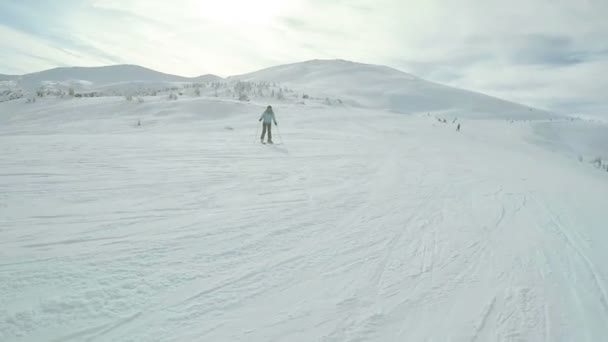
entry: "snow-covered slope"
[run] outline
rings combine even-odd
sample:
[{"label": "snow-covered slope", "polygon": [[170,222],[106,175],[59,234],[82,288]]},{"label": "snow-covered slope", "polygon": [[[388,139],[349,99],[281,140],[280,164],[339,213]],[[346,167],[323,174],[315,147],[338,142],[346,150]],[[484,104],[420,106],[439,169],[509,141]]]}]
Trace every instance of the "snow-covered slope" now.
[{"label": "snow-covered slope", "polygon": [[278,82],[312,94],[326,94],[344,99],[348,103],[360,105],[368,108],[383,109],[402,113],[427,112],[450,112],[454,115],[462,117],[475,118],[536,119],[545,119],[553,115],[544,111],[513,103],[477,93],[429,82],[398,70],[383,66],[364,64],[341,60],[315,60],[300,63],[278,66],[248,74],[233,77],[232,79]]},{"label": "snow-covered slope", "polygon": [[280,126],[272,128],[276,146],[260,145],[258,119],[266,104],[218,98],[184,97],[172,102],[163,97],[147,97],[143,103],[125,101],[124,97],[64,99],[44,98],[28,105],[20,101],[0,102],[0,341],[337,341],[604,341],[608,335],[608,211],[608,173],[534,144],[535,130],[531,123],[500,120],[463,120],[461,132],[425,113],[404,115],[346,106],[302,105],[287,100],[273,102]]}]

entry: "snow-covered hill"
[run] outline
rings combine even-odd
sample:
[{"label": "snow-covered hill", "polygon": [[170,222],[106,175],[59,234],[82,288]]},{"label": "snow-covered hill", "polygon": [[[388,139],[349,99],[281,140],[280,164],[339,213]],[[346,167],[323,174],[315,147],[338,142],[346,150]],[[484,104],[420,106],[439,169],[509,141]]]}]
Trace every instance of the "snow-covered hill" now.
[{"label": "snow-covered hill", "polygon": [[18,77],[13,75],[8,75],[0,74],[0,81],[9,81],[16,78]]},{"label": "snow-covered hill", "polygon": [[379,109],[402,113],[431,112],[469,118],[543,119],[553,116],[551,113],[477,93],[433,83],[389,67],[357,63],[341,60],[315,60],[305,62],[278,66],[243,75],[230,77],[225,80],[213,75],[207,75],[191,78],[165,74],[134,65],[122,65],[87,68],[60,68],[19,76],[6,76],[14,82],[22,93],[32,93],[41,87],[55,92],[59,90],[65,92],[70,88],[87,91],[112,88],[129,89],[154,89],[159,90],[171,87],[176,83],[197,83],[246,81],[271,82],[281,87],[290,87],[302,96],[306,94],[313,97],[335,99],[350,105],[372,109]]},{"label": "snow-covered hill", "polygon": [[276,82],[314,94],[323,94],[344,99],[348,103],[361,105],[367,108],[382,109],[402,113],[429,112],[449,112],[453,115],[470,118],[477,118],[544,119],[551,117],[551,113],[477,93],[433,83],[389,67],[357,63],[343,60],[314,60],[305,62],[274,67],[248,74],[233,77],[232,79]]},{"label": "snow-covered hill", "polygon": [[58,68],[35,73],[28,74],[18,77],[18,82],[27,87],[35,87],[44,82],[51,81],[57,82],[78,81],[84,81],[98,86],[116,83],[139,81],[150,82],[186,82],[199,81],[208,82],[222,80],[219,76],[207,75],[191,78],[167,74],[142,67],[134,65],[113,65],[115,66],[93,67],[80,67]]},{"label": "snow-covered hill", "polygon": [[[588,163],[604,150],[608,127],[604,123],[570,119],[504,120],[518,106],[464,91],[465,99],[454,100],[460,91],[429,84],[446,109],[402,115],[385,109],[382,100],[375,102],[371,84],[400,85],[400,93],[429,83],[383,67],[339,66],[344,62],[328,63],[335,74],[308,75],[327,62],[311,62],[305,74],[301,64],[272,71],[274,82],[290,83],[283,97],[269,96],[285,86],[264,84],[260,75],[239,78],[184,94],[173,100],[164,95],[140,97],[138,102],[121,96],[84,98],[44,96],[31,103],[19,100],[0,102],[0,341],[337,341],[604,341],[608,335],[608,230],[608,164],[602,155],[599,165]],[[275,108],[279,125],[272,130],[276,145],[260,145],[259,115],[269,103]],[[479,114],[464,105],[469,101],[488,106],[483,120],[464,120]],[[119,92],[124,84],[152,84],[157,81],[130,81],[104,85]],[[357,96],[348,80],[370,85]],[[346,99],[342,105],[322,98],[332,95]],[[411,97],[411,102],[427,107],[427,98]],[[596,148],[579,159],[577,155],[590,146]],[[306,100],[301,97],[307,91],[319,91]],[[238,101],[240,91],[251,99]],[[516,111],[517,117],[531,117]]]},{"label": "snow-covered hill", "polygon": [[204,83],[221,81],[223,78],[213,75],[204,75],[190,78],[163,73],[135,65],[114,65],[101,67],[76,67],[58,68],[19,76],[1,75],[0,81],[10,81],[13,87],[8,87],[6,83],[0,85],[0,91],[9,91],[25,94],[33,94],[40,90],[46,93],[56,94],[60,92],[67,93],[70,88],[79,91],[95,91],[118,85],[124,89],[162,89],[174,86],[174,83]]}]

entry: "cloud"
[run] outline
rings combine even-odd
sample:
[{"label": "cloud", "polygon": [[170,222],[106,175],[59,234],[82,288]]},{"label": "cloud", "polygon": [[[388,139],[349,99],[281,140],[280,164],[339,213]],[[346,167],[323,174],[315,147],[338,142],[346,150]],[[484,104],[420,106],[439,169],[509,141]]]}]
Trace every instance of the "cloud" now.
[{"label": "cloud", "polygon": [[608,2],[600,0],[515,0],[508,2],[493,0],[289,0],[184,0],[172,3],[161,0],[136,0],[28,1],[6,0],[0,3],[0,72],[14,73],[34,71],[61,65],[92,65],[132,63],[167,72],[192,76],[209,72],[224,75],[239,74],[274,65],[316,58],[340,58],[369,63],[386,64],[428,79],[546,108],[565,111],[591,110],[602,113],[608,105],[602,92],[607,83],[598,75],[605,73],[608,56],[608,21],[603,18],[608,11]]},{"label": "cloud", "polygon": [[0,25],[0,37],[2,37],[2,45],[0,48],[0,68],[8,70],[6,73],[19,74],[43,70],[52,67],[78,65],[85,63],[91,65],[103,65],[113,62],[82,50],[75,50],[52,43],[45,39],[41,39],[35,36],[29,35],[5,26]]}]

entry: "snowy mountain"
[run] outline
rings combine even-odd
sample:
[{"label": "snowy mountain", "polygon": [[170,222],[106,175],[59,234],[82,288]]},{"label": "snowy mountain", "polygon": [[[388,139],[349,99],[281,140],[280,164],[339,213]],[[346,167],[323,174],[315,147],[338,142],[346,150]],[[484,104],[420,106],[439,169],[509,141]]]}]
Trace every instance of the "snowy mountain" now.
[{"label": "snowy mountain", "polygon": [[22,93],[32,92],[40,88],[59,89],[65,91],[69,88],[90,91],[100,89],[106,90],[112,88],[124,90],[157,89],[171,87],[173,83],[189,82],[193,83],[251,81],[276,83],[281,87],[289,87],[303,95],[337,99],[346,104],[372,109],[379,109],[402,113],[432,112],[467,118],[544,119],[551,117],[551,113],[477,93],[430,82],[389,67],[351,62],[342,60],[314,60],[305,62],[278,66],[242,75],[229,77],[225,80],[215,75],[206,75],[190,78],[167,74],[134,65],[119,65],[103,67],[84,67],[60,68],[19,76],[3,76],[14,82],[13,89],[18,88]]},{"label": "snowy mountain", "polygon": [[133,65],[112,65],[114,66],[92,67],[79,67],[57,68],[39,72],[18,76],[6,76],[5,80],[11,80],[26,91],[32,91],[44,86],[55,85],[66,87],[72,87],[76,89],[94,89],[98,87],[106,87],[113,84],[137,82],[140,83],[153,83],[157,84],[162,83],[167,84],[177,82],[212,82],[221,80],[220,77],[213,75],[206,75],[190,78],[163,73],[139,66]]},{"label": "snowy mountain", "polygon": [[511,119],[545,119],[551,117],[551,113],[466,90],[450,87],[427,81],[395,69],[384,66],[365,64],[341,60],[314,60],[305,62],[278,66],[251,73],[230,78],[247,81],[266,81],[280,83],[313,94],[325,94],[343,99],[348,103],[376,109],[380,109],[403,113],[430,112],[450,112],[460,117],[477,118],[497,117]]},{"label": "snowy mountain", "polygon": [[223,78],[212,74],[206,74],[208,75],[203,75],[191,78],[187,78],[184,82],[197,82],[202,83],[215,82],[219,82],[223,81]]},{"label": "snowy mountain", "polygon": [[14,79],[18,77],[19,76],[9,75],[0,74],[0,81],[9,81]]}]

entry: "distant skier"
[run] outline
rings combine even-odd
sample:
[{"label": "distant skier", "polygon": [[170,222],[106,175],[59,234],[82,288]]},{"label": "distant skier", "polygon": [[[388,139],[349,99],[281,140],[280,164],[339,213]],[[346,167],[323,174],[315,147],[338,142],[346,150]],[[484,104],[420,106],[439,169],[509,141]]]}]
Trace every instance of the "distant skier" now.
[{"label": "distant skier", "polygon": [[268,131],[268,138],[267,142],[270,144],[273,144],[272,137],[271,129],[272,125],[271,125],[273,121],[276,127],[278,125],[275,116],[272,106],[269,105],[266,109],[264,113],[262,115],[259,120],[263,122],[263,129],[261,137],[261,143],[264,143],[264,138],[267,131]]},{"label": "distant skier", "polygon": [[460,131],[461,125],[459,122],[457,126],[457,131]]}]

